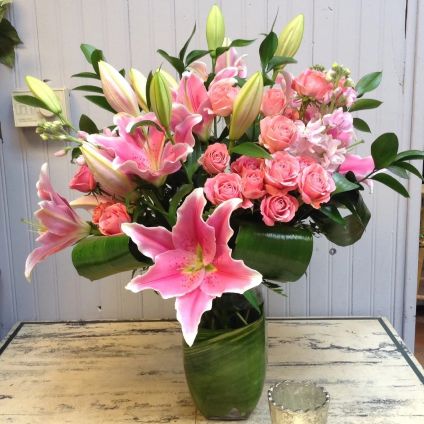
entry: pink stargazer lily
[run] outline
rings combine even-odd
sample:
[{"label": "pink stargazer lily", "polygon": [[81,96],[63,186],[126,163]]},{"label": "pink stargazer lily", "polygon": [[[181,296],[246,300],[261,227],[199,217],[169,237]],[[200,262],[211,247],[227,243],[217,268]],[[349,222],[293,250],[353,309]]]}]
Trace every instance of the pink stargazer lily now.
[{"label": "pink stargazer lily", "polygon": [[233,233],[229,221],[232,212],[240,206],[241,199],[231,199],[220,204],[205,222],[202,217],[206,202],[202,188],[197,188],[187,197],[177,213],[177,221],[171,232],[162,227],[148,227],[138,224],[122,224],[122,231],[132,239],[143,254],[153,259],[154,263],[145,274],[136,277],[127,285],[127,289],[137,292],[147,289],[157,290],[164,299],[176,297],[175,307],[177,312],[177,319],[181,323],[184,339],[190,347],[194,342],[202,314],[211,309],[213,299],[227,292],[242,293],[260,284],[263,278],[260,273],[246,266],[242,260],[234,260],[231,256],[231,250],[227,244]]},{"label": "pink stargazer lily", "polygon": [[67,200],[54,191],[47,173],[47,163],[42,165],[37,187],[38,195],[41,200],[39,203],[40,208],[34,213],[40,224],[40,236],[35,240],[43,245],[38,247],[31,252],[26,261],[25,272],[25,276],[28,280],[34,266],[49,256],[67,247],[72,245],[89,235],[90,231],[90,225],[82,220],[75,212],[69,204]]},{"label": "pink stargazer lily", "polygon": [[174,173],[181,168],[181,164],[192,151],[195,141],[192,134],[192,129],[201,119],[200,115],[191,114],[182,107],[174,106],[171,121],[171,128],[174,133],[174,144],[166,140],[165,132],[160,130],[153,126],[138,128],[131,132],[131,127],[139,121],[148,120],[157,122],[155,115],[151,113],[135,118],[125,114],[118,114],[114,116],[114,122],[117,127],[119,134],[108,135],[98,134],[90,135],[87,139],[90,143],[101,146],[109,152],[113,158],[112,164],[114,168],[129,176],[137,176],[158,186],[163,183],[167,175]]}]

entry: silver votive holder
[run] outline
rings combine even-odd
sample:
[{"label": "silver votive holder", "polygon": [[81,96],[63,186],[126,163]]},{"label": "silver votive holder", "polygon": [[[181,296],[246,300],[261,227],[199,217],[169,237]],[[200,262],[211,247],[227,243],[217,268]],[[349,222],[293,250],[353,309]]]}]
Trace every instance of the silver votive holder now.
[{"label": "silver votive holder", "polygon": [[268,399],[272,424],[326,424],[330,398],[328,393],[324,389],[311,382],[299,382],[288,380],[275,383],[268,391]]}]

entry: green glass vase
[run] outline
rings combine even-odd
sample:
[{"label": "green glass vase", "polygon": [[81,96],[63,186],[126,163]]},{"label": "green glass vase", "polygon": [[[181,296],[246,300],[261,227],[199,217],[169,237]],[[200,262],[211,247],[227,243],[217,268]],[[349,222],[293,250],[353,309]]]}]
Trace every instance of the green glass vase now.
[{"label": "green glass vase", "polygon": [[196,407],[205,418],[215,420],[240,420],[247,419],[256,406],[262,393],[264,383],[266,366],[266,352],[265,323],[262,301],[259,308],[253,308],[243,295],[233,294],[225,294],[220,298],[215,300],[211,311],[204,314],[196,340],[191,348],[184,343],[183,352],[186,380]]}]

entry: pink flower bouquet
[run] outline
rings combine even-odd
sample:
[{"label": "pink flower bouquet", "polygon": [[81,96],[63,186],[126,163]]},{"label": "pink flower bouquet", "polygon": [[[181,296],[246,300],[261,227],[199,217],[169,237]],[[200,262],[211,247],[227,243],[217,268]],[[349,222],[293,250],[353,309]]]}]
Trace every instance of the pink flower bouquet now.
[{"label": "pink flower bouquet", "polygon": [[[422,151],[399,152],[396,134],[388,133],[379,136],[371,145],[371,156],[361,157],[353,153],[356,145],[362,142],[357,132],[371,132],[366,122],[352,115],[356,111],[378,107],[381,102],[364,96],[379,85],[382,74],[377,72],[366,75],[355,84],[347,68],[336,64],[329,69],[316,65],[295,76],[288,71],[303,36],[303,16],[296,17],[278,37],[271,29],[259,45],[261,70],[249,75],[242,55],[236,50],[255,41],[238,39],[226,40],[222,13],[214,5],[207,26],[207,50],[187,51],[193,32],[177,56],[157,50],[175,68],[178,80],[161,68],[144,77],[136,68],[129,71],[129,78],[106,62],[101,51],[85,43],[80,47],[94,71],[74,75],[99,84],[75,87],[90,92],[85,98],[113,113],[112,126],[99,130],[89,117],[82,115],[77,129],[65,119],[59,102],[47,84],[28,76],[27,83],[34,96],[17,96],[17,100],[49,110],[57,117],[57,121],[41,123],[37,130],[43,140],[63,141],[68,144],[56,156],[70,152],[77,167],[69,187],[82,193],[71,203],[54,191],[48,176],[47,164],[43,165],[37,186],[40,203],[35,216],[40,224],[39,246],[28,257],[25,273],[28,279],[34,266],[48,256],[73,244],[73,263],[80,274],[92,280],[114,273],[131,270],[141,270],[126,286],[131,291],[155,290],[164,298],[175,298],[177,317],[188,345],[194,343],[203,314],[212,308],[215,300],[226,293],[243,293],[249,303],[258,306],[253,288],[263,284],[280,291],[278,281],[295,281],[305,273],[311,257],[313,235],[320,233],[339,246],[351,245],[360,239],[371,216],[360,194],[364,187],[377,181],[408,197],[407,189],[392,175],[406,177],[409,172],[422,178],[420,173],[408,160],[424,158]],[[79,207],[89,211],[91,218],[88,223],[77,213]]]}]

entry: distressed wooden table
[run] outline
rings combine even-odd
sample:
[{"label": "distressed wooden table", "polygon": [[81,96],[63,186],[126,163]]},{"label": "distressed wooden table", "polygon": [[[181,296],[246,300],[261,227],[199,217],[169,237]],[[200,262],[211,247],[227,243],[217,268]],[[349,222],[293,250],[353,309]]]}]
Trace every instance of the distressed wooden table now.
[{"label": "distressed wooden table", "polygon": [[[19,323],[0,346],[0,423],[39,424],[90,423],[206,423],[205,419],[196,413],[185,382],[182,362],[180,329],[178,323],[158,321],[142,322],[113,322],[32,323]],[[325,386],[331,396],[328,424],[370,423],[377,424],[424,424],[424,378],[422,368],[408,352],[394,330],[386,320],[375,318],[358,319],[288,319],[268,321],[269,360],[265,388],[258,407],[247,422],[256,424],[270,422],[265,392],[272,383],[282,379],[312,380]]]}]

